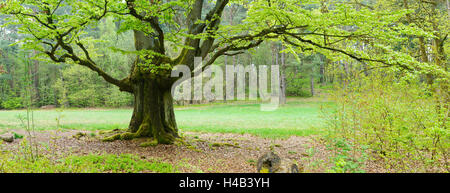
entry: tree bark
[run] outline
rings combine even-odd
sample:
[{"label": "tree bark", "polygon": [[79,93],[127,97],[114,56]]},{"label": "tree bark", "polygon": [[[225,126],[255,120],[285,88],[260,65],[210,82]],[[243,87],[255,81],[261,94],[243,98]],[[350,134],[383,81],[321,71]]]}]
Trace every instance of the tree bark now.
[{"label": "tree bark", "polygon": [[162,84],[155,80],[143,80],[133,84],[134,96],[135,99],[133,115],[129,126],[129,130],[132,134],[122,135],[122,139],[129,139],[139,137],[150,137],[156,139],[161,144],[169,144],[174,142],[175,138],[179,137],[175,117],[173,106],[173,98],[171,94],[171,85],[167,84]]},{"label": "tree bark", "polygon": [[[11,93],[13,91],[14,91],[15,88],[14,87],[15,83],[14,85],[14,68],[10,62],[8,65],[8,62],[6,63],[6,67],[7,75],[8,73],[11,77],[8,81]],[[5,60],[8,61],[9,58],[8,57],[8,52],[5,51],[4,53],[5,55]]]},{"label": "tree bark", "polygon": [[[287,87],[286,80],[286,68],[285,59],[285,55],[284,53],[280,53],[281,57],[281,61],[280,82],[280,104],[286,104],[286,85]],[[281,47],[281,50],[284,49],[282,45]]]},{"label": "tree bark", "polygon": [[315,95],[314,88],[314,75],[312,72],[310,80],[311,93],[311,96],[314,96]]},{"label": "tree bark", "polygon": [[[419,50],[421,61],[425,63],[429,63],[428,56],[427,52],[426,51],[425,38],[423,37],[419,37]],[[431,73],[427,73],[429,74],[426,74],[426,80],[427,84],[431,86],[432,85],[434,81],[433,77]]]},{"label": "tree bark", "polygon": [[[129,77],[129,83],[132,88],[132,93],[134,96],[134,109],[127,133],[118,134],[104,139],[106,141],[110,141],[119,139],[128,140],[135,138],[142,138],[146,137],[155,139],[158,144],[171,144],[179,137],[175,117],[173,106],[173,97],[171,92],[171,88],[174,82],[169,73],[159,72],[161,73],[152,73],[149,69],[137,65],[141,62],[138,57],[131,69],[131,74]],[[154,49],[157,43],[157,39],[155,37],[149,36],[139,31],[134,31],[136,50],[149,49]],[[153,62],[158,65],[161,61],[156,57]]]},{"label": "tree bark", "polygon": [[[228,64],[228,62],[227,57],[229,56],[225,55],[224,57],[225,61],[224,59],[224,63],[225,69]],[[227,101],[227,97],[225,93],[223,100],[225,103]],[[223,90],[226,90],[226,84],[223,85]],[[224,80],[226,78],[226,74],[224,74],[223,77]]]},{"label": "tree bark", "polygon": [[[39,107],[40,102],[40,98],[41,98],[40,94],[39,83],[39,61],[35,60],[34,61],[34,66],[32,70],[32,78],[34,90],[34,100],[38,105]],[[37,53],[35,50],[34,52],[35,56]]]}]

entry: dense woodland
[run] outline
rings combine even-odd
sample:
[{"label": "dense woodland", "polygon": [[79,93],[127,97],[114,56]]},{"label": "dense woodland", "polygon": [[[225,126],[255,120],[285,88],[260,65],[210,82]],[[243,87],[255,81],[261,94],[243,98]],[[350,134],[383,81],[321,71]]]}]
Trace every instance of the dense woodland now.
[{"label": "dense woodland", "polygon": [[[32,51],[24,51],[20,49],[18,44],[10,46],[24,36],[17,33],[17,29],[13,26],[3,27],[2,40],[2,50],[1,61],[4,72],[1,76],[1,109],[17,109],[24,108],[23,99],[26,89],[25,85],[31,84],[33,95],[33,107],[52,105],[59,107],[121,107],[132,106],[133,98],[130,94],[121,92],[115,87],[102,80],[96,73],[77,65],[61,64],[34,59],[37,53]],[[223,56],[214,63],[221,66],[242,64],[246,66],[251,64],[260,65],[282,65],[286,84],[284,93],[288,96],[310,97],[314,95],[314,87],[319,88],[332,84],[334,80],[342,79],[342,74],[336,75],[331,68],[335,65],[349,72],[349,63],[343,62],[332,63],[323,55],[319,53],[309,53],[294,55],[280,51],[285,48],[278,42],[267,42],[252,50],[236,56]],[[116,77],[123,77],[129,72],[135,56],[121,53],[110,48],[115,47],[126,50],[135,49],[129,42],[134,41],[131,31],[118,34],[120,22],[114,22],[112,18],[105,18],[97,27],[89,29],[89,37],[93,38],[92,46],[98,49],[97,55],[101,68]],[[225,18],[223,22],[234,22],[238,23],[244,18],[245,9],[235,4],[224,11]]]},{"label": "dense woodland", "polygon": [[[450,141],[449,124],[449,73],[448,69],[450,4],[449,0],[272,0],[201,1],[197,0],[113,1],[72,1],[45,0],[43,4],[26,1],[7,1],[0,3],[1,14],[0,41],[0,109],[10,110],[31,107],[38,108],[49,105],[64,108],[107,107],[135,107],[129,130],[133,135],[122,134],[108,139],[113,140],[140,137],[142,128],[148,120],[140,118],[136,86],[133,81],[138,68],[140,73],[163,77],[166,70],[192,59],[194,55],[202,57],[207,65],[218,65],[224,68],[228,65],[280,65],[282,103],[286,103],[285,97],[323,97],[334,102],[330,110],[325,110],[323,115],[327,125],[326,140],[342,155],[334,160],[336,171],[351,172],[357,171],[352,165],[343,166],[342,162],[359,159],[367,149],[395,171],[423,172],[448,171]],[[176,125],[171,120],[161,123],[164,131],[176,137]],[[143,134],[158,139],[160,143],[170,143],[174,140],[164,134]],[[188,103],[202,103],[206,101],[188,101]],[[139,61],[148,67],[138,67]],[[141,40],[153,45],[139,44]],[[198,6],[205,11],[197,11]],[[195,32],[200,25],[201,31]]]},{"label": "dense woodland", "polygon": [[[129,94],[123,93],[113,86],[108,84],[93,72],[80,66],[50,62],[37,59],[38,51],[23,51],[17,42],[27,36],[20,34],[17,25],[5,25],[9,16],[3,15],[0,21],[3,26],[1,30],[1,65],[2,73],[0,77],[1,101],[0,108],[5,109],[24,108],[20,98],[24,96],[25,89],[24,85],[31,84],[33,88],[33,106],[38,107],[49,105],[72,107],[116,107],[131,106],[133,99]],[[241,54],[233,56],[223,56],[213,63],[219,65],[253,64],[258,65],[281,65],[286,84],[284,92],[288,96],[296,96],[305,97],[314,96],[314,87],[318,88],[352,79],[359,73],[369,74],[370,69],[365,62],[359,62],[349,59],[332,59],[320,53],[312,51],[298,52],[294,54],[278,41],[266,42],[251,50],[246,50]],[[445,51],[447,35],[445,31],[448,26],[448,5],[446,1],[429,2],[422,1],[348,1],[357,8],[368,8],[368,10],[384,10],[389,9],[393,11],[406,10],[415,10],[402,18],[402,23],[416,26],[429,35],[425,36],[410,36],[406,42],[397,43],[394,47],[400,51],[404,51],[419,61],[442,66],[447,63]],[[134,46],[128,43],[134,41],[131,31],[119,32],[122,21],[116,21],[110,17],[101,20],[98,25],[87,29],[87,35],[83,38],[89,38],[91,46],[97,50],[95,57],[100,63],[101,68],[115,77],[123,77],[129,72],[135,56],[118,51],[112,47],[127,50],[133,50]],[[241,24],[247,13],[245,6],[237,4],[233,4],[224,8],[222,23],[226,25]],[[304,8],[326,10],[331,5],[325,1],[318,1],[318,4],[310,4]],[[362,41],[352,46],[363,51],[369,47]],[[421,81],[433,82],[434,77],[430,75],[421,76]],[[69,7],[61,7],[61,13],[70,12]],[[32,83],[28,83],[26,77],[29,77]],[[351,31],[351,25],[346,27]],[[433,34],[437,37],[428,37]],[[435,60],[440,55],[441,59]],[[212,6],[211,3],[204,6]]]}]

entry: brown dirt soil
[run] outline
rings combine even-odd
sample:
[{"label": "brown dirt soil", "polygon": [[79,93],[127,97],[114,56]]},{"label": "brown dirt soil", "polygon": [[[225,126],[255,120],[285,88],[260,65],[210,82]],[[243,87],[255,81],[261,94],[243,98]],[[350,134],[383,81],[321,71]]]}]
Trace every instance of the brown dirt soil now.
[{"label": "brown dirt soil", "polygon": [[[191,145],[159,145],[152,147],[140,147],[141,143],[146,142],[146,139],[138,139],[123,141],[103,142],[97,137],[92,137],[90,131],[68,130],[63,131],[38,131],[34,133],[32,139],[35,144],[40,144],[40,152],[56,158],[71,154],[77,155],[100,154],[132,154],[137,155],[143,159],[147,159],[156,158],[179,167],[180,172],[233,173],[251,173],[256,172],[256,162],[260,156],[272,149],[281,157],[297,161],[300,166],[304,168],[304,172],[326,172],[324,168],[327,164],[330,153],[326,148],[311,137],[304,137],[292,136],[287,139],[267,139],[245,134],[231,134],[186,132],[182,134],[184,141]],[[22,139],[18,139],[11,143],[3,143],[3,147],[11,151],[17,151]],[[81,132],[87,135],[78,139],[73,137]],[[21,134],[28,135],[23,131],[14,131]],[[375,167],[370,168],[371,171],[379,169]],[[310,153],[312,149],[316,153]]]}]

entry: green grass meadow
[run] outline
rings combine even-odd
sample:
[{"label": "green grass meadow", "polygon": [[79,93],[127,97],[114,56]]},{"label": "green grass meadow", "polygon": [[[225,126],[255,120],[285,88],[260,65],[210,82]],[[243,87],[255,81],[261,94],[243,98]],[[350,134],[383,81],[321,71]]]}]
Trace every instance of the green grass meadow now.
[{"label": "green grass meadow", "polygon": [[[178,126],[181,131],[189,131],[202,132],[251,134],[263,137],[276,138],[284,138],[292,135],[301,136],[306,136],[316,134],[323,132],[324,122],[321,111],[321,107],[329,106],[333,103],[302,100],[299,100],[290,102],[274,111],[260,111],[260,104],[215,104],[203,105],[181,106],[174,107]],[[36,130],[45,130],[57,128],[59,118],[59,128],[69,129],[92,130],[90,131],[100,130],[121,129],[126,128],[130,120],[132,113],[132,109],[67,109],[63,110],[37,110],[33,111]],[[15,110],[13,111],[0,111],[0,128],[4,133],[8,128],[15,129],[25,128],[20,120],[20,116],[24,117],[28,113],[24,110]]]}]

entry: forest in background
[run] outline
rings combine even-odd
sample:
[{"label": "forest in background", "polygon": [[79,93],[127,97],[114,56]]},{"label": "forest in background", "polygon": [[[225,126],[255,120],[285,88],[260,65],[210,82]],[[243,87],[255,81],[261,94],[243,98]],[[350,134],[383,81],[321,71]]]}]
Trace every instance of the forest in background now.
[{"label": "forest in background", "polygon": [[[57,64],[43,60],[35,59],[37,52],[21,50],[16,42],[22,39],[23,35],[19,34],[16,27],[10,25],[2,27],[0,46],[1,51],[0,58],[0,67],[4,72],[0,77],[0,109],[17,109],[24,108],[23,98],[26,91],[25,85],[32,86],[32,106],[37,107],[52,105],[56,107],[121,107],[132,106],[133,102],[132,95],[122,92],[117,88],[104,81],[97,74],[82,66],[66,64]],[[225,65],[242,65],[246,66],[251,64],[260,65],[281,65],[284,96],[310,97],[314,96],[319,88],[330,89],[334,82],[342,84],[344,79],[351,79],[353,74],[368,70],[366,65],[357,65],[355,61],[345,60],[333,62],[323,54],[311,52],[292,55],[280,42],[267,42],[251,50],[246,51],[242,54],[231,56],[222,56],[213,64],[221,66],[225,69]],[[100,61],[100,68],[116,77],[123,77],[129,72],[135,56],[122,53],[116,49],[135,50],[129,42],[134,42],[132,31],[118,33],[121,23],[110,18],[105,18],[98,26],[89,29],[88,35],[92,40],[90,46],[98,51],[94,58]],[[222,22],[229,25],[238,24],[245,18],[246,11],[242,6],[232,5],[224,9],[224,18]],[[3,15],[0,21],[5,25],[7,16]]]},{"label": "forest in background", "polygon": [[[132,95],[121,92],[115,87],[105,82],[95,73],[81,66],[65,64],[56,64],[33,59],[36,53],[23,51],[18,48],[19,45],[9,46],[21,38],[14,28],[3,28],[1,44],[1,68],[6,72],[0,76],[1,109],[17,109],[24,108],[23,99],[26,89],[25,85],[31,84],[33,94],[33,107],[52,105],[56,107],[76,107],[80,108],[87,107],[121,107],[132,106],[133,100]],[[289,96],[309,97],[314,95],[314,87],[330,85],[335,77],[331,75],[326,76],[325,69],[329,68],[326,57],[320,54],[308,54],[300,55],[300,60],[289,53],[279,53],[282,49],[281,43],[266,43],[253,50],[237,56],[224,56],[214,63],[221,66],[230,65],[282,65],[286,80],[286,88],[285,93]],[[121,52],[112,50],[112,46],[127,50],[135,49],[128,43],[133,41],[132,32],[125,32],[121,34],[117,34],[119,22],[114,22],[111,18],[107,18],[97,27],[92,29],[88,34],[93,37],[92,46],[98,49],[98,58],[103,69],[115,77],[123,77],[129,72],[134,56],[122,54]],[[238,8],[231,8],[224,13],[230,15],[240,14]],[[239,18],[231,16],[225,20],[239,22]],[[349,70],[349,63],[340,62],[342,67]],[[25,78],[30,76],[30,82]]]},{"label": "forest in background", "polygon": [[[329,24],[327,18],[316,19],[312,25],[321,27],[321,22],[347,32],[349,34],[327,34],[327,29],[323,29],[316,34],[309,32],[313,38],[309,41],[302,39],[293,43],[294,38],[278,39],[270,37],[258,46],[243,51],[239,55],[221,56],[213,63],[223,67],[227,65],[281,65],[281,89],[286,96],[308,97],[320,95],[322,91],[333,104],[328,111],[324,111],[326,133],[321,139],[335,155],[331,158],[332,172],[359,172],[360,164],[370,160],[383,162],[385,170],[393,172],[449,172],[450,133],[448,129],[449,123],[449,76],[448,69],[450,4],[448,0],[364,0],[330,1],[324,0],[302,5],[301,10],[310,11],[318,15],[325,15],[337,8],[333,6],[335,2],[346,9],[355,10],[354,15],[342,16],[342,23]],[[19,33],[16,25],[5,25],[0,28],[0,109],[21,109],[30,105],[37,108],[49,105],[60,107],[124,107],[134,105],[133,96],[104,81],[98,74],[83,66],[66,63],[54,63],[42,59],[37,51],[25,51],[18,42],[28,36]],[[88,44],[84,45],[95,52],[91,56],[104,71],[116,78],[125,77],[130,71],[136,56],[122,51],[135,49],[131,42],[135,41],[131,31],[121,31],[122,22],[106,16],[97,25],[87,28],[87,34],[83,36]],[[240,25],[248,16],[244,5],[237,3],[228,5],[224,9],[221,21],[223,25]],[[375,13],[385,16],[380,32],[364,28],[371,25],[378,26],[375,21],[365,20],[357,15],[359,10],[362,14]],[[375,37],[365,38],[367,30]],[[180,50],[167,50],[169,56]],[[367,26],[349,25],[353,22],[358,24],[367,23]],[[6,15],[2,15],[1,23],[5,24]],[[205,3],[206,9],[212,4]]]}]

